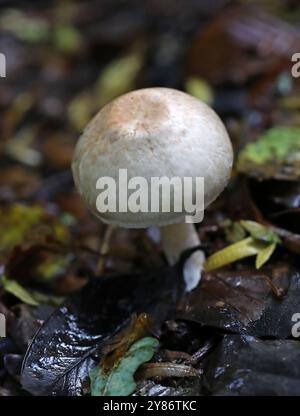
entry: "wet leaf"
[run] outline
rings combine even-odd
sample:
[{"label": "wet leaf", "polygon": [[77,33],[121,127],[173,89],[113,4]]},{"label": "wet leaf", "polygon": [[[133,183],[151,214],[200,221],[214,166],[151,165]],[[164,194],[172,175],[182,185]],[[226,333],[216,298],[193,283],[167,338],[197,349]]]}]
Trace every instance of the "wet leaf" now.
[{"label": "wet leaf", "polygon": [[59,308],[43,326],[37,334],[26,354],[22,374],[22,382],[24,389],[35,395],[83,395],[83,383],[87,381],[89,372],[94,365],[94,359],[104,353],[112,338],[127,325],[133,314],[148,313],[156,326],[164,320],[171,310],[178,295],[179,288],[182,288],[181,276],[173,269],[168,268],[150,273],[123,275],[115,277],[102,277],[98,280],[94,279],[77,294],[70,297],[63,306]]},{"label": "wet leaf", "polygon": [[17,346],[19,351],[25,353],[30,343],[38,329],[39,329],[45,320],[48,319],[51,314],[54,310],[53,306],[45,305],[41,305],[33,307],[22,303],[14,307],[14,312],[15,316],[11,320],[9,328],[9,333],[11,337]]},{"label": "wet leaf", "polygon": [[102,368],[96,367],[90,371],[91,387],[91,392],[92,396],[127,396],[134,392],[136,385],[133,376],[140,365],[148,361],[152,358],[159,343],[155,338],[145,337],[135,342],[125,354],[117,365],[112,368],[111,372],[105,373]]},{"label": "wet leaf", "polygon": [[212,395],[232,395],[236,396],[243,395],[249,395],[253,396],[262,395],[288,396],[293,395],[299,396],[300,392],[300,386],[298,381],[300,376],[299,366],[294,364],[299,363],[300,355],[299,342],[291,340],[262,340],[249,336],[226,335],[223,341],[215,351],[207,359],[204,366],[205,380],[205,386]]},{"label": "wet leaf", "polygon": [[[251,269],[243,271],[218,271],[213,274],[204,274],[200,285],[183,299],[178,306],[177,318],[199,323],[203,327],[216,328],[223,331],[265,337],[286,338],[290,337],[293,323],[291,319],[294,313],[298,310],[300,291],[300,275],[290,263],[288,266],[274,265],[267,267],[264,273],[260,272],[255,272]],[[279,297],[274,295],[274,285],[278,292],[283,292],[284,296]]]},{"label": "wet leaf", "polygon": [[138,390],[132,396],[147,396],[151,397],[160,396],[192,396],[199,395],[200,387],[197,378],[191,378],[189,379],[182,379],[182,385],[177,385],[180,383],[176,383],[176,387],[165,386],[160,384],[158,384],[153,381],[148,380],[145,382],[139,383]]},{"label": "wet leaf", "polygon": [[177,378],[199,377],[201,374],[201,370],[197,370],[190,365],[180,364],[168,362],[159,363],[153,363],[145,364],[138,370],[137,374],[137,378],[143,379],[156,378],[168,378],[172,377]]},{"label": "wet leaf", "polygon": [[113,338],[112,342],[107,345],[103,350],[104,357],[101,361],[101,367],[104,373],[106,373],[116,366],[133,343],[144,336],[150,331],[151,323],[150,317],[145,313],[137,316],[133,316],[130,323],[128,325],[124,330],[119,332],[116,337]]},{"label": "wet leaf", "polygon": [[270,289],[262,274],[250,272],[230,272],[216,271],[214,275],[206,274],[202,277],[201,284],[189,294],[187,294],[178,306],[176,317],[182,319],[198,323],[202,326],[206,326],[239,333],[251,333],[249,326],[254,322],[259,320],[265,309],[267,300],[270,295]]}]

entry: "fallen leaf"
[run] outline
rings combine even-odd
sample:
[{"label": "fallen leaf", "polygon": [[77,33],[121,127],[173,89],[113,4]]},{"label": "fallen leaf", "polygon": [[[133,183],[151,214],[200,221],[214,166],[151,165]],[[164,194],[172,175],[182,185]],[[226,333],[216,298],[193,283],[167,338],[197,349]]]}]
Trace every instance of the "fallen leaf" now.
[{"label": "fallen leaf", "polygon": [[217,252],[208,257],[205,263],[205,271],[210,271],[250,256],[256,255],[256,267],[257,269],[261,267],[267,262],[274,251],[277,244],[281,242],[281,241],[277,234],[272,230],[256,222],[248,220],[241,220],[239,223],[243,228],[249,232],[250,236],[232,244]]},{"label": "fallen leaf", "polygon": [[119,363],[107,374],[102,368],[98,366],[91,370],[90,374],[91,386],[91,396],[127,396],[134,392],[136,385],[133,376],[140,365],[148,361],[152,358],[159,343],[155,338],[145,337],[135,342],[129,349],[121,359]]},{"label": "fallen leaf", "polygon": [[[255,272],[251,269],[242,271],[220,271],[204,274],[200,285],[189,294],[184,297],[178,306],[176,315],[177,319],[196,322],[205,328],[215,328],[223,332],[231,332],[267,338],[272,337],[284,339],[290,337],[293,324],[292,319],[293,314],[299,309],[300,283],[300,275],[296,268],[289,261],[288,265],[277,265],[267,266],[264,272]],[[274,296],[271,284],[285,293],[283,297]]]},{"label": "fallen leaf", "polygon": [[176,300],[183,289],[182,276],[173,268],[166,268],[150,273],[123,275],[113,277],[101,277],[101,279],[93,279],[78,293],[70,297],[64,305],[60,307],[42,327],[36,335],[27,352],[24,361],[21,379],[24,389],[35,395],[83,395],[83,384],[88,378],[88,373],[95,364],[95,358],[103,353],[117,333],[127,325],[133,314],[148,313],[155,325],[159,325],[166,317],[174,307]]},{"label": "fallen leaf", "polygon": [[211,355],[206,360],[204,365],[205,383],[205,388],[214,396],[261,396],[300,396],[300,391],[299,379],[300,373],[298,363],[300,359],[300,355],[299,342],[292,340],[262,340],[249,336],[226,335],[223,341]]},{"label": "fallen leaf", "polygon": [[36,306],[39,304],[29,291],[24,288],[17,282],[13,280],[7,279],[4,275],[2,278],[2,282],[4,290],[9,293],[15,296],[20,300],[25,303],[32,306]]}]

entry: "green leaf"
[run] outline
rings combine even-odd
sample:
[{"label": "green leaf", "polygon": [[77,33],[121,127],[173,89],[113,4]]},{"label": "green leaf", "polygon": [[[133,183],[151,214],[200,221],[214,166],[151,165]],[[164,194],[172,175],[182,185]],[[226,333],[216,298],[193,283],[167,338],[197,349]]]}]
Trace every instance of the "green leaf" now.
[{"label": "green leaf", "polygon": [[249,233],[253,238],[263,241],[271,243],[280,243],[281,241],[277,234],[275,233],[267,227],[264,226],[256,222],[248,220],[241,220],[240,223]]},{"label": "green leaf", "polygon": [[104,373],[102,368],[98,366],[91,370],[90,374],[91,386],[91,396],[127,396],[134,392],[136,385],[133,376],[140,365],[150,360],[151,360],[158,345],[158,341],[154,338],[150,337],[144,337],[133,344],[115,367],[108,373]]},{"label": "green leaf", "polygon": [[264,265],[269,259],[273,253],[276,247],[276,243],[274,243],[268,245],[257,254],[256,261],[256,269],[258,269]]},{"label": "green leaf", "polygon": [[33,306],[35,306],[40,305],[39,304],[36,299],[32,296],[30,292],[25,289],[17,282],[13,280],[9,279],[4,276],[3,275],[2,281],[4,290],[9,293],[15,296],[23,302],[27,304]]}]

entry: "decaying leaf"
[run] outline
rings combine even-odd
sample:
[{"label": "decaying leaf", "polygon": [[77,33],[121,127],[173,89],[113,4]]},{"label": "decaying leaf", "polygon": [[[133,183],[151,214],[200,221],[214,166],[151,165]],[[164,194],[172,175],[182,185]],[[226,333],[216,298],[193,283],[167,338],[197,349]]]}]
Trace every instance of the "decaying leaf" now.
[{"label": "decaying leaf", "polygon": [[149,314],[155,325],[162,322],[174,307],[182,287],[181,276],[173,269],[169,268],[148,273],[101,277],[101,279],[92,279],[80,292],[69,297],[66,301],[44,324],[36,335],[28,350],[24,360],[22,374],[22,382],[24,389],[35,395],[68,395],[72,396],[85,394],[83,384],[87,381],[89,372],[94,367],[96,358],[107,350],[111,348],[111,341],[115,342],[117,333],[125,328],[133,314]]},{"label": "decaying leaf", "polygon": [[124,355],[116,366],[114,366],[108,374],[101,367],[97,366],[90,372],[91,386],[91,394],[94,396],[126,396],[131,394],[135,390],[136,384],[133,377],[136,371],[140,365],[148,361],[152,358],[159,343],[155,338],[149,337],[145,337],[135,342]]},{"label": "decaying leaf", "polygon": [[[37,205],[28,206],[19,204],[11,204],[10,206],[0,209],[0,226],[3,231],[0,237],[0,249],[2,253],[8,253],[15,247],[23,242],[28,247],[30,246],[32,241],[40,240],[40,232],[44,237],[46,228],[46,234],[50,235],[59,242],[67,242],[69,238],[69,232],[57,218],[53,217],[46,212],[41,206]],[[43,226],[43,230],[36,231],[39,226]],[[31,238],[29,238],[29,234],[31,234]]]},{"label": "decaying leaf", "polygon": [[18,204],[14,204],[8,209],[3,208],[0,212],[0,217],[1,227],[2,231],[0,239],[0,245],[1,251],[7,252],[12,249],[15,245],[19,244],[24,238],[27,232],[42,219],[44,213],[41,207],[37,206],[26,207],[26,206]]},{"label": "decaying leaf", "polygon": [[133,343],[144,336],[150,331],[151,321],[150,317],[145,313],[135,316],[135,315],[131,318],[131,322],[129,324],[124,330],[119,332],[109,344],[103,348],[102,355],[103,353],[103,358],[101,361],[101,367],[104,373],[106,373],[116,366]]}]

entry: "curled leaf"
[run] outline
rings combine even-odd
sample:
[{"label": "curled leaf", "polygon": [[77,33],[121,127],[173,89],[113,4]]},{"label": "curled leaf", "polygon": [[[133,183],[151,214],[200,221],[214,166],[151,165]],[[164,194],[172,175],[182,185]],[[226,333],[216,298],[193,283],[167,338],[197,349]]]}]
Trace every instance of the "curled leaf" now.
[{"label": "curled leaf", "polygon": [[250,256],[257,255],[256,260],[256,268],[258,269],[269,260],[275,249],[277,244],[281,242],[279,236],[274,232],[268,228],[254,221],[246,220],[240,220],[242,221],[225,223],[225,232],[228,241],[236,241],[237,238],[245,236],[245,230],[251,235],[213,254],[206,260],[205,267],[205,271],[210,271]]},{"label": "curled leaf", "polygon": [[259,253],[261,249],[265,248],[265,244],[259,241],[255,240],[251,237],[246,237],[248,238],[242,240],[227,247],[217,252],[212,255],[206,260],[205,267],[205,271],[210,271],[244,258],[255,255]]}]

